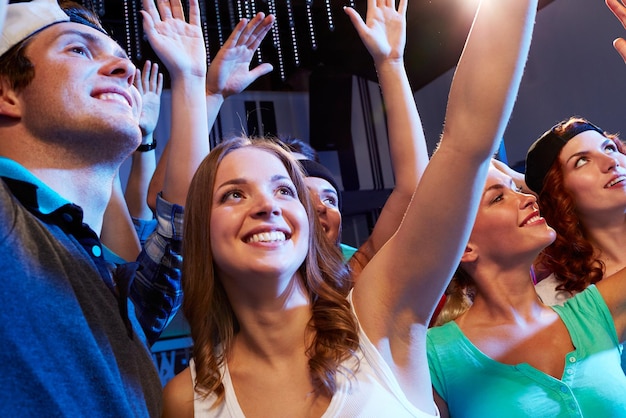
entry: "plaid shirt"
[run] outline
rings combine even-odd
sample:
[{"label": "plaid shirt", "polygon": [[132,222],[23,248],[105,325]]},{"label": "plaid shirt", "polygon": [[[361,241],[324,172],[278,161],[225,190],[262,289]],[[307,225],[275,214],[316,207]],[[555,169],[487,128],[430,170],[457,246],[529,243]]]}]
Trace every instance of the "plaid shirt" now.
[{"label": "plaid shirt", "polygon": [[[143,329],[149,344],[154,343],[161,333],[174,317],[182,303],[181,271],[182,263],[181,251],[184,208],[166,201],[159,195],[157,199],[156,213],[157,217],[156,222],[134,220],[142,246],[142,250],[137,260],[140,266],[130,288],[130,296],[135,306],[136,316]],[[144,243],[144,237],[149,234]]]}]

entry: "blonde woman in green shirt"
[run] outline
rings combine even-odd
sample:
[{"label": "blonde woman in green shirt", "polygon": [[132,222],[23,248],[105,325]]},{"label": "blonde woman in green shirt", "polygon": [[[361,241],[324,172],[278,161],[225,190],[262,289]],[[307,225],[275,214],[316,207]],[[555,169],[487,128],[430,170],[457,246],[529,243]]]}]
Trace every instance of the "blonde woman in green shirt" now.
[{"label": "blonde woman in green shirt", "polygon": [[626,417],[626,378],[620,366],[620,341],[626,340],[626,276],[626,269],[594,285],[561,306],[551,307],[544,304],[536,294],[530,275],[530,267],[540,251],[554,241],[556,234],[540,215],[536,197],[519,192],[511,177],[492,166],[480,201],[477,216],[458,270],[449,288],[448,300],[441,315],[453,320],[428,331],[427,338],[428,359],[435,395],[442,417],[480,417],[491,416],[524,417],[568,417],[577,416]]}]

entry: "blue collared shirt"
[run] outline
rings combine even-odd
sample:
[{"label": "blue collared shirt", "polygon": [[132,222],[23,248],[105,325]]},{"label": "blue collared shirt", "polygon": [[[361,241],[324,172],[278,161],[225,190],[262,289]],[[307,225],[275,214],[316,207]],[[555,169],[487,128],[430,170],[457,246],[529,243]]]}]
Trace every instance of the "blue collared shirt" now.
[{"label": "blue collared shirt", "polygon": [[[170,203],[159,196],[157,200],[157,227],[146,240],[136,263],[125,264],[122,259],[102,245],[95,233],[87,228],[93,234],[85,234],[81,242],[91,256],[100,271],[102,279],[115,294],[128,295],[133,302],[135,315],[143,330],[149,346],[156,340],[178,311],[182,302],[181,272],[182,260],[181,254],[183,219],[184,210],[181,206]],[[18,163],[0,156],[0,177],[10,182],[11,191],[21,204],[38,217],[48,217],[66,206],[67,210],[61,215],[66,218],[72,217],[82,225],[82,209],[66,200]],[[126,283],[121,283],[118,278],[130,276]],[[121,310],[127,309],[121,306]]]}]

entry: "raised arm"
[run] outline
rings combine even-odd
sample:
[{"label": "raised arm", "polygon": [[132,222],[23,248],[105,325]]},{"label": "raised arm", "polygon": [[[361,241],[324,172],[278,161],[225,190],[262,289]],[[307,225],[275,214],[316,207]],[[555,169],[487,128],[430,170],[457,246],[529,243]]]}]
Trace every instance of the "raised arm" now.
[{"label": "raised arm", "polygon": [[[172,119],[172,131],[189,142],[201,142],[207,145],[208,130],[205,117],[204,85],[206,66],[206,59],[197,0],[190,0],[189,15],[190,24],[186,22],[180,0],[158,0],[158,12],[152,0],[143,0],[144,29],[153,48],[168,70],[172,81],[173,112]],[[182,208],[186,193],[186,188],[182,191],[176,188],[184,178],[188,167],[180,167],[179,171],[174,170],[166,175],[166,188],[163,192],[170,201],[160,200],[156,206],[156,212],[158,220],[156,231],[147,239],[137,259],[140,266],[131,285],[130,296],[135,306],[135,314],[143,329],[149,344],[153,343],[176,313],[182,302],[181,278]]]},{"label": "raised arm", "polygon": [[370,236],[350,261],[353,276],[357,276],[360,271],[396,231],[400,224],[416,187],[428,162],[428,154],[422,126],[404,64],[404,52],[406,40],[406,12],[408,0],[401,0],[396,10],[394,1],[377,2],[372,0],[368,2],[367,14],[365,22],[353,8],[345,8],[345,12],[350,18],[360,37],[373,58],[385,104],[387,119],[389,144],[395,183],[394,189],[386,202]]},{"label": "raised arm", "polygon": [[131,261],[136,259],[141,249],[140,242],[131,218],[124,196],[119,176],[119,173],[114,180],[111,197],[105,211],[100,238],[103,244],[109,249],[124,260]]},{"label": "raised arm", "polygon": [[[153,216],[152,210],[148,207],[146,199],[148,186],[156,165],[154,149],[147,152],[136,151],[132,156],[132,162],[125,193],[121,185],[119,175],[115,179],[111,198],[104,215],[101,236],[102,243],[125,260],[135,260],[141,250],[140,241],[132,218],[144,220],[151,220]],[[136,70],[134,82],[142,98],[142,110],[139,123],[142,134],[142,145],[153,142],[153,134],[158,119],[163,79],[158,70],[158,66],[147,61],[144,65],[144,71]]]},{"label": "raised arm", "polygon": [[[623,269],[618,272],[608,277],[597,283],[597,286],[609,308],[613,317],[620,343],[626,341],[626,269]],[[626,8],[621,0],[606,0],[606,4],[626,30]],[[626,40],[620,37],[614,40],[613,45],[622,58],[626,63]]]},{"label": "raised arm", "polygon": [[190,0],[189,9],[189,24],[186,21],[180,0],[157,1],[158,11],[152,0],[143,0],[144,29],[152,47],[169,72],[171,83],[172,110],[170,138],[171,147],[176,150],[167,159],[162,191],[164,199],[179,205],[184,205],[189,184],[196,169],[209,151],[206,103],[204,92],[206,72],[206,54],[197,0]]},{"label": "raised arm", "polygon": [[[275,20],[273,15],[266,16],[262,13],[258,13],[252,20],[242,19],[237,25],[225,43],[220,49],[209,67],[206,84],[206,99],[207,113],[203,116],[210,127],[214,124],[224,100],[231,95],[238,94],[258,78],[272,71],[272,66],[268,63],[263,63],[250,70],[251,61],[254,54]],[[148,199],[151,204],[156,201],[156,194],[163,189],[166,170],[171,164],[172,159],[183,163],[178,147],[169,141],[158,164],[155,174],[150,184]],[[208,151],[208,133],[205,141],[198,153],[205,153],[204,146]],[[187,182],[185,190],[189,187]]]},{"label": "raised arm", "polygon": [[626,342],[626,267],[616,273],[600,281],[596,285],[603,297],[610,311],[614,321],[618,337],[620,342]]},{"label": "raised arm", "polygon": [[406,394],[415,405],[427,411],[432,409],[433,400],[426,354],[425,335],[429,319],[459,261],[470,233],[490,160],[502,136],[514,103],[528,51],[537,4],[537,0],[481,0],[478,10],[452,82],[441,143],[431,159],[416,190],[400,228],[365,268],[354,288],[353,299],[356,311],[364,331],[381,352],[398,378]]},{"label": "raised arm", "polygon": [[142,134],[142,145],[149,149],[139,150],[133,153],[131,166],[124,196],[131,216],[137,219],[153,219],[153,212],[147,203],[148,187],[156,166],[154,131],[158,121],[160,109],[160,101],[163,84],[163,74],[159,72],[158,64],[146,61],[142,70],[136,69],[135,85],[142,96],[142,110],[139,123]]},{"label": "raised arm", "polygon": [[266,16],[260,12],[251,19],[242,19],[235,28],[224,44],[220,49],[209,67],[207,78],[206,92],[209,105],[209,121],[212,125],[225,98],[240,93],[258,78],[272,71],[273,67],[268,63],[262,63],[250,70],[251,61],[256,51],[273,24],[275,20],[273,15]]}]

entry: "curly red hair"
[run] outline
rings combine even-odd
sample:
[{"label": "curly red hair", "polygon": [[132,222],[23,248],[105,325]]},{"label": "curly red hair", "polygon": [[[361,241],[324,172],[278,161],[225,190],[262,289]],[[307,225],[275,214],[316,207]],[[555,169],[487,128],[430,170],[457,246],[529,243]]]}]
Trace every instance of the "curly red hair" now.
[{"label": "curly red hair", "polygon": [[[564,290],[574,293],[582,291],[591,284],[598,282],[603,278],[605,267],[604,263],[597,257],[597,253],[586,235],[585,229],[576,211],[576,203],[573,197],[566,189],[564,185],[563,167],[558,157],[545,176],[544,186],[538,198],[542,214],[548,224],[554,228],[557,233],[556,240],[541,253],[536,262],[536,268],[542,271],[546,270],[552,272],[560,283],[556,290]],[[587,122],[581,118],[571,118],[554,129],[565,132],[577,124]],[[604,133],[606,137],[612,140],[620,153],[626,154],[624,146],[617,136]]]}]

